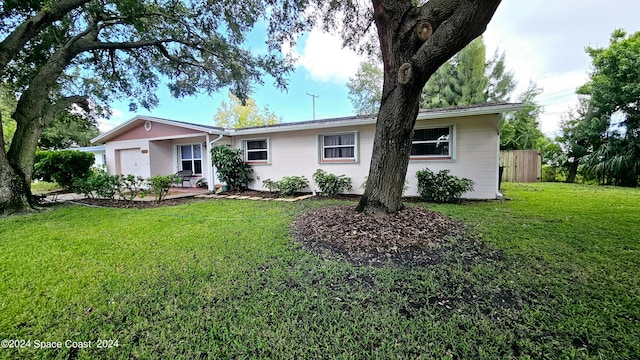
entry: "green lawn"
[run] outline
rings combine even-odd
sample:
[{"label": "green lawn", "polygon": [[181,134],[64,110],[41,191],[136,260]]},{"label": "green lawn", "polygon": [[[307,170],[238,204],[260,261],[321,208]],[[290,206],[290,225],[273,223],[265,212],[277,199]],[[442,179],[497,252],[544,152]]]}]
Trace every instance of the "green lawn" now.
[{"label": "green lawn", "polygon": [[[425,267],[356,267],[343,262],[324,260],[292,243],[288,229],[294,216],[311,207],[327,205],[317,201],[287,203],[217,200],[149,210],[104,209],[65,205],[41,213],[0,219],[0,339],[30,339],[29,348],[0,350],[0,358],[30,357],[43,358],[186,358],[577,358],[632,359],[640,357],[640,190],[557,184],[503,185],[511,201],[474,203],[462,205],[424,205],[429,208],[463,220],[494,256],[486,257],[463,251],[445,256],[441,263]],[[62,349],[36,349],[43,342],[62,342]],[[65,340],[84,342],[88,349],[68,349]],[[98,340],[118,340],[109,348],[99,348]]]},{"label": "green lawn", "polygon": [[37,193],[45,193],[60,190],[62,190],[60,186],[56,183],[54,182],[50,182],[41,181],[37,182],[32,182],[31,185],[31,189],[32,193],[36,194]]}]

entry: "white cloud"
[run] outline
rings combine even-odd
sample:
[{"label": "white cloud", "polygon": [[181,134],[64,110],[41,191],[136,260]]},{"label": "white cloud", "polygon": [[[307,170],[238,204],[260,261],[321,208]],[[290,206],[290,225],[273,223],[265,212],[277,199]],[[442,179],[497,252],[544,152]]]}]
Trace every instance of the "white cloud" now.
[{"label": "white cloud", "polygon": [[114,108],[111,109],[111,114],[110,118],[104,118],[98,119],[98,128],[100,133],[104,133],[114,128],[119,125],[125,121],[124,116],[123,118],[124,114],[121,110]]},{"label": "white cloud", "polygon": [[569,109],[577,105],[577,97],[573,92],[587,81],[591,60],[585,52],[585,47],[608,47],[611,32],[617,28],[622,28],[631,33],[638,31],[637,14],[640,10],[640,3],[635,0],[618,0],[614,3],[591,0],[545,0],[529,1],[505,0],[500,5],[484,36],[489,55],[497,48],[506,53],[507,66],[514,71],[519,84],[517,91],[523,91],[531,79],[545,90],[537,99],[546,109],[540,120],[543,132],[553,135],[559,130],[560,121],[567,113]]},{"label": "white cloud", "polygon": [[342,41],[338,36],[325,33],[318,30],[314,30],[308,35],[301,54],[294,54],[298,59],[297,64],[308,71],[311,79],[323,82],[334,82],[342,84],[346,83],[350,77],[354,76],[360,63],[363,59],[353,51],[349,49],[342,48]]}]

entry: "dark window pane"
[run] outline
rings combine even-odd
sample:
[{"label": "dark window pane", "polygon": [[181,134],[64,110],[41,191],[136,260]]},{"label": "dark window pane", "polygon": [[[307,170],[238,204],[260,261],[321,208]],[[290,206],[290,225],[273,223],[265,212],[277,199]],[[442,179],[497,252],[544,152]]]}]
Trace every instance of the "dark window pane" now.
[{"label": "dark window pane", "polygon": [[180,146],[181,152],[181,159],[192,159],[192,150],[191,145],[185,145],[187,146],[182,145],[184,146]]},{"label": "dark window pane", "polygon": [[197,174],[202,174],[202,161],[200,160],[194,160],[194,168],[193,172]]},{"label": "dark window pane", "polygon": [[324,151],[324,158],[326,159],[337,158],[354,158],[354,148],[352,147],[341,147],[339,148],[325,148]]},{"label": "dark window pane", "polygon": [[267,149],[267,141],[265,140],[261,140],[257,141],[247,141],[247,149],[251,150],[262,149]]},{"label": "dark window pane", "polygon": [[449,148],[448,143],[443,142],[439,146],[434,143],[418,144],[413,144],[411,152],[412,157],[414,155],[418,156],[423,155],[449,155]]},{"label": "dark window pane", "polygon": [[267,159],[267,151],[252,151],[247,153],[247,160],[250,161],[266,161]]},{"label": "dark window pane", "polygon": [[449,132],[449,128],[438,128],[434,129],[423,129],[415,130],[414,135],[414,141],[424,141],[435,140],[442,139],[440,140],[448,139]]},{"label": "dark window pane", "polygon": [[190,161],[183,161],[181,162],[182,166],[182,170],[192,170],[193,172],[192,161],[188,160]]},{"label": "dark window pane", "polygon": [[201,159],[202,157],[201,150],[201,146],[200,144],[196,144],[194,145],[193,146],[193,158],[196,159]]}]

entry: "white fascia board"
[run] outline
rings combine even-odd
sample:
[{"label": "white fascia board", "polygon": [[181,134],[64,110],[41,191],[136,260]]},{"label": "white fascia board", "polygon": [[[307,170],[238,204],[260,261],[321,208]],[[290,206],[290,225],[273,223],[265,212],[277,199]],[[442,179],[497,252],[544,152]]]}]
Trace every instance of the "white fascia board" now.
[{"label": "white fascia board", "polygon": [[525,108],[522,104],[516,103],[518,104],[509,104],[493,105],[478,107],[467,108],[451,109],[439,111],[437,109],[427,112],[419,113],[416,120],[423,120],[440,119],[458,117],[472,116],[494,114],[519,111]]},{"label": "white fascia board", "polygon": [[[371,117],[354,119],[347,119],[340,121],[332,121],[330,118],[325,121],[314,121],[289,124],[283,124],[275,126],[269,126],[257,128],[237,129],[230,129],[225,131],[226,135],[233,136],[254,135],[281,132],[326,129],[353,126],[375,124],[377,120],[376,115]],[[497,114],[522,110],[524,108],[522,104],[503,104],[499,105],[492,105],[467,108],[436,110],[431,110],[419,113],[416,120],[426,120],[483,115],[493,114]]]},{"label": "white fascia board", "polygon": [[227,130],[229,136],[234,136],[253,135],[260,134],[307,130],[311,130],[335,128],[341,127],[376,124],[376,117],[370,117],[372,118],[355,119],[340,121],[314,122],[293,124],[289,125],[285,124],[277,126],[243,129],[235,129]]},{"label": "white fascia board", "polygon": [[149,121],[175,126],[181,127],[211,134],[222,134],[226,131],[222,129],[216,129],[200,126],[196,124],[192,124],[176,121],[148,116],[142,115],[138,115],[133,118],[119,125],[111,130],[92,139],[91,138],[91,143],[103,143],[105,138],[107,139],[125,132],[128,128],[132,127],[134,123]]}]

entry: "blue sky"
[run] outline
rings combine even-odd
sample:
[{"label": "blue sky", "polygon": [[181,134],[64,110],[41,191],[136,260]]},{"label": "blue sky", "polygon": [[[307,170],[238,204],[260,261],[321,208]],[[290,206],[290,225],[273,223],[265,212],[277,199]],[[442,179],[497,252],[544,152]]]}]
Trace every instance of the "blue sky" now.
[{"label": "blue sky", "polygon": [[[523,91],[532,80],[545,90],[536,100],[545,108],[540,120],[542,131],[549,136],[557,135],[560,121],[577,102],[575,90],[587,81],[591,60],[583,49],[588,46],[597,47],[608,47],[610,35],[616,28],[622,28],[631,34],[640,30],[637,16],[640,12],[640,3],[636,0],[617,0],[613,2],[604,2],[600,0],[541,0],[524,2],[520,0],[503,0],[484,35],[489,56],[497,49],[506,53],[507,67],[513,71],[519,84],[516,93]],[[316,119],[353,115],[353,108],[348,98],[347,80],[356,73],[361,58],[351,51],[342,49],[340,38],[315,30],[300,37],[293,53],[299,58],[296,69],[289,77],[288,91],[282,92],[274,88],[270,79],[265,79],[265,86],[256,87],[253,96],[259,107],[267,106],[286,122],[312,120],[312,98],[306,92],[320,96],[316,101]],[[227,100],[227,89],[212,96],[204,95],[182,99],[172,99],[164,86],[158,93],[162,105],[148,112],[141,108],[136,114],[153,116],[210,125],[220,103]],[[128,112],[128,105],[121,103],[112,103],[114,115],[110,119],[101,123],[101,129],[106,130],[134,117],[136,113]],[[251,42],[257,51],[263,48],[264,28],[257,28],[251,36]]]}]

